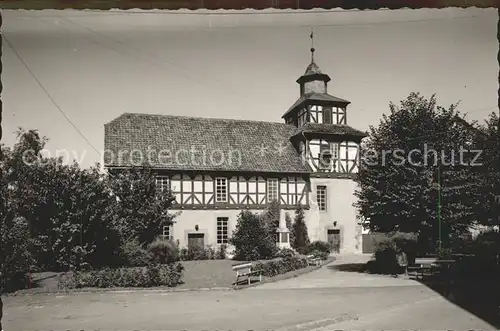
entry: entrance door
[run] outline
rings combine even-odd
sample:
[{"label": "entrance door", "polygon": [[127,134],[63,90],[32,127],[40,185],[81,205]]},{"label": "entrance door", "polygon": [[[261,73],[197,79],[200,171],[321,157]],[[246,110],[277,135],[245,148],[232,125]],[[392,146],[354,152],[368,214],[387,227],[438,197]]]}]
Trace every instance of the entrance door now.
[{"label": "entrance door", "polygon": [[336,253],[340,253],[340,230],[338,229],[328,229],[327,232],[327,239],[330,244],[331,244],[332,248],[332,252]]},{"label": "entrance door", "polygon": [[204,247],[204,234],[202,233],[189,233],[188,236],[188,248],[196,246],[200,247]]}]

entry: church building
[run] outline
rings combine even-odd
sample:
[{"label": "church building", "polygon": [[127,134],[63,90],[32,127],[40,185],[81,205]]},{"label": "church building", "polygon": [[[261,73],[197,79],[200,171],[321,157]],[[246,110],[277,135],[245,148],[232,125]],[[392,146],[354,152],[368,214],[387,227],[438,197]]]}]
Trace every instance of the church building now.
[{"label": "church building", "polygon": [[297,81],[300,93],[298,99],[282,114],[282,123],[259,121],[125,113],[105,125],[105,151],[104,165],[110,172],[137,166],[148,166],[156,171],[158,190],[170,188],[177,199],[172,209],[182,211],[171,226],[165,227],[160,235],[179,241],[181,248],[196,243],[215,246],[227,243],[236,225],[238,216],[243,209],[260,214],[273,201],[280,201],[281,215],[279,242],[282,247],[287,247],[289,238],[283,221],[287,212],[293,220],[296,208],[303,207],[310,240],[330,241],[334,248],[333,253],[362,253],[362,228],[353,205],[356,185],[354,181],[360,161],[359,146],[366,133],[351,127],[347,124],[349,101],[328,94],[329,76],[321,71],[314,59],[314,46],[311,50],[311,61],[304,73]]}]

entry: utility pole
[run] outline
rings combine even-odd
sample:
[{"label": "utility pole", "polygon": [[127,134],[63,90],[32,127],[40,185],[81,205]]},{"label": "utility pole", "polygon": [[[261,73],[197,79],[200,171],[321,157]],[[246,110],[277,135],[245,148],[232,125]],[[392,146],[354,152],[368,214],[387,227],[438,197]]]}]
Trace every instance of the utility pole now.
[{"label": "utility pole", "polygon": [[438,246],[440,251],[442,247],[442,234],[441,213],[441,185],[440,166],[438,163],[437,168],[437,191],[438,195],[437,200],[437,211],[438,231],[438,241],[439,239]]}]

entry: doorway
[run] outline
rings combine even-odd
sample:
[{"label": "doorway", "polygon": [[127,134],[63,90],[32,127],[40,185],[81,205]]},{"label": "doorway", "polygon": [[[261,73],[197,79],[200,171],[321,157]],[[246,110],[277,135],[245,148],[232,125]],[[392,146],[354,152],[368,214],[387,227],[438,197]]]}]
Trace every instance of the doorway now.
[{"label": "doorway", "polygon": [[204,233],[188,233],[188,248],[191,248],[196,246],[200,247],[204,247]]},{"label": "doorway", "polygon": [[335,253],[340,253],[340,230],[338,229],[328,229],[327,232],[327,240],[330,244],[332,248],[332,252]]}]

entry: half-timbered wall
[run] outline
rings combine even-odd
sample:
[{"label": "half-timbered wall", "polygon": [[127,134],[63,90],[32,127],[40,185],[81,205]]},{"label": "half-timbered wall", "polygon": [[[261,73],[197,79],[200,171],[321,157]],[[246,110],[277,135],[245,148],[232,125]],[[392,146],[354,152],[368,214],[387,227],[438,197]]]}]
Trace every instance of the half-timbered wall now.
[{"label": "half-timbered wall", "polygon": [[315,140],[308,141],[306,154],[308,163],[315,171],[322,172],[353,173],[357,173],[359,164],[359,146],[354,142],[345,141],[339,142],[335,142],[318,139],[313,139]]},{"label": "half-timbered wall", "polygon": [[[269,204],[274,200],[279,200],[281,204],[293,206],[301,205],[303,206],[307,205],[308,197],[308,189],[306,181],[299,177],[268,177],[256,176],[252,177],[234,176],[225,177],[221,176],[201,175],[192,176],[181,174],[168,177],[171,186],[171,190],[176,200],[175,203],[178,206],[204,207],[215,206],[254,207],[265,206]],[[165,176],[161,176],[163,182]]]},{"label": "half-timbered wall", "polygon": [[310,117],[309,122],[312,123],[335,124],[347,124],[346,119],[346,108],[336,107],[329,107],[316,105],[312,105],[310,108]]}]

